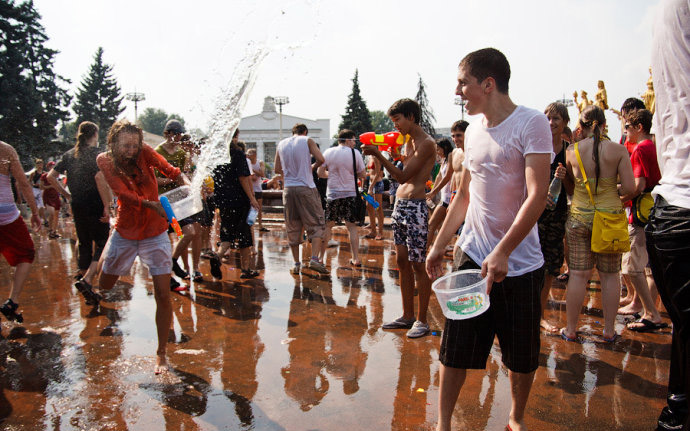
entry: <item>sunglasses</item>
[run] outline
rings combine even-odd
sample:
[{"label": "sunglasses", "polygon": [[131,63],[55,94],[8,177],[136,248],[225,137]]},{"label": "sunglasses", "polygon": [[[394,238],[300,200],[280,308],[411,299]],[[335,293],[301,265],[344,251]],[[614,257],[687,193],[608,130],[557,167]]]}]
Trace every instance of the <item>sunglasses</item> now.
[{"label": "sunglasses", "polygon": [[625,131],[626,130],[630,128],[633,127],[632,124],[625,124],[624,127]]}]

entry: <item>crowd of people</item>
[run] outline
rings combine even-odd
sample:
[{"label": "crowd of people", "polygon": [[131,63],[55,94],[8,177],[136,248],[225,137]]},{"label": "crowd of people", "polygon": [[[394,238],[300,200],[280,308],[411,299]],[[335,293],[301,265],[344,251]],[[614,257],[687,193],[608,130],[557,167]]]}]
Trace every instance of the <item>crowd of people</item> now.
[{"label": "crowd of people", "polygon": [[[361,236],[382,242],[384,234],[384,175],[388,175],[389,194],[394,205],[391,220],[402,302],[399,318],[381,325],[384,330],[405,330],[410,339],[430,334],[427,316],[432,280],[445,273],[447,245],[453,242],[453,270],[480,269],[492,304],[488,311],[470,320],[446,320],[441,342],[438,430],[449,430],[454,409],[468,369],[484,369],[495,337],[501,346],[502,359],[509,372],[512,400],[507,430],[525,430],[524,414],[539,357],[541,330],[559,335],[567,342],[578,342],[578,320],[586,288],[595,267],[600,281],[604,319],[601,341],[612,344],[619,337],[614,326],[616,314],[632,315],[628,331],[653,331],[667,326],[660,315],[659,295],[674,327],[668,404],[659,420],[659,427],[685,423],[687,415],[686,395],[689,388],[687,314],[688,265],[687,240],[690,207],[687,126],[689,108],[677,91],[688,88],[686,75],[669,73],[675,70],[690,70],[688,54],[671,58],[660,48],[655,58],[658,97],[654,116],[638,98],[628,98],[621,107],[622,142],[610,141],[604,111],[594,104],[583,108],[571,133],[568,108],[557,101],[541,111],[514,104],[509,95],[510,64],[500,51],[488,47],[468,54],[459,64],[457,91],[470,115],[481,115],[473,124],[458,120],[451,128],[451,139],[435,139],[422,129],[420,105],[410,99],[399,99],[386,112],[406,142],[394,159],[371,144],[357,150],[357,135],[347,128],[339,132],[336,144],[322,153],[304,123],[293,126],[292,135],[277,144],[272,185],[282,189],[284,228],[293,259],[292,274],[310,271],[327,277],[331,273],[323,261],[335,224],[344,223],[349,235],[352,268],[360,267],[359,244]],[[189,289],[175,278],[204,282],[199,259],[208,257],[211,276],[220,281],[229,249],[238,250],[240,278],[247,279],[261,275],[253,266],[254,230],[265,230],[261,215],[265,167],[254,149],[246,150],[236,131],[228,148],[228,162],[217,166],[202,184],[202,211],[180,220],[181,238],[172,228],[158,196],[189,184],[199,147],[191,142],[181,122],[172,119],[165,126],[163,142],[155,148],[145,145],[140,127],[121,119],[110,128],[104,153],[98,149],[98,127],[92,122],[80,123],[75,146],[52,165],[36,159],[35,169],[25,176],[13,147],[0,142],[0,249],[10,265],[16,268],[8,300],[0,308],[7,319],[22,322],[17,302],[34,256],[33,242],[15,203],[22,198],[31,209],[31,223],[37,231],[45,220],[48,238],[57,238],[61,197],[68,201],[78,243],[76,287],[90,305],[102,300],[99,290],[111,289],[119,277],[129,273],[136,256],[148,267],[154,288],[158,342],[155,373],[167,371],[166,348],[172,317],[170,293]],[[595,213],[628,214],[629,252],[593,252],[591,245]],[[549,322],[544,313],[555,278],[566,280],[566,322]],[[367,192],[379,206],[367,205],[369,226],[360,233],[361,192]],[[643,209],[644,200],[656,200],[653,209]],[[621,280],[628,293],[621,298]],[[10,177],[17,183],[13,195]]]}]

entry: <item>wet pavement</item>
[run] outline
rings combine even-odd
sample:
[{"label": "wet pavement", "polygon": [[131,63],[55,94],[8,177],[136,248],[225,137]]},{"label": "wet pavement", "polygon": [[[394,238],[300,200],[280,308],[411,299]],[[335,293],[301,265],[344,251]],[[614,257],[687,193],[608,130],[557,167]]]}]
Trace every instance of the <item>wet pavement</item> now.
[{"label": "wet pavement", "polygon": [[[223,282],[191,282],[188,294],[173,294],[174,321],[167,353],[172,372],[160,377],[153,374],[156,340],[152,284],[145,268],[136,261],[131,276],[122,278],[106,296],[99,308],[88,307],[72,285],[77,253],[70,239],[71,223],[61,219],[64,239],[52,240],[34,235],[37,248],[36,260],[19,302],[26,321],[20,325],[3,320],[0,341],[0,430],[430,430],[435,428],[439,379],[438,353],[444,317],[434,296],[430,304],[429,324],[437,334],[414,340],[407,339],[404,331],[382,331],[382,323],[400,316],[401,304],[391,230],[387,230],[383,241],[361,239],[362,269],[347,266],[351,256],[344,226],[334,228],[334,238],[342,243],[328,250],[325,261],[332,275],[326,279],[307,269],[300,277],[289,274],[292,261],[283,226],[269,223],[270,231],[257,235],[259,279],[244,281],[232,263],[223,265]],[[611,345],[600,341],[602,316],[598,283],[589,286],[580,321],[582,343],[571,343],[543,333],[539,366],[528,405],[526,422],[532,430],[653,430],[665,400],[670,352],[670,328],[656,333],[639,334],[624,330],[624,321],[619,315],[616,328],[623,336]],[[454,413],[454,429],[504,430],[510,406],[510,389],[507,371],[501,364],[499,347],[495,343],[485,371],[470,371]],[[547,319],[565,324],[565,284],[555,283]],[[10,267],[0,260],[0,296],[5,299],[9,288]],[[201,272],[210,281],[208,261],[202,259]]]}]

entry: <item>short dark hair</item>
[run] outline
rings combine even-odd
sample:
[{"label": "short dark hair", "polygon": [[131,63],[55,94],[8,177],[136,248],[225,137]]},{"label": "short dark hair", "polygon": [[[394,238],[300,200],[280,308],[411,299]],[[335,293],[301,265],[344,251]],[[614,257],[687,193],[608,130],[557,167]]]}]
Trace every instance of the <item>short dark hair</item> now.
[{"label": "short dark hair", "polygon": [[497,89],[500,93],[508,94],[510,74],[511,76],[510,66],[507,59],[503,53],[494,48],[485,48],[467,54],[460,62],[459,68],[463,68],[480,82],[484,81],[486,78],[491,77],[495,80]]},{"label": "short dark hair", "polygon": [[452,126],[451,127],[451,131],[460,131],[465,132],[469,124],[467,121],[463,120],[459,120],[455,122],[454,122]]},{"label": "short dark hair", "polygon": [[629,113],[626,117],[628,123],[634,126],[641,124],[643,128],[644,134],[649,134],[651,129],[652,122],[652,118],[653,114],[649,110],[645,109],[637,109]]},{"label": "short dark hair", "polygon": [[291,132],[295,135],[303,135],[308,133],[308,129],[306,125],[302,123],[296,123],[293,127]]},{"label": "short dark hair", "polygon": [[343,142],[348,139],[353,139],[357,136],[356,135],[352,130],[348,129],[342,129],[339,133],[338,137],[338,141],[342,143]]},{"label": "short dark hair", "polygon": [[548,104],[544,111],[546,115],[555,113],[559,115],[564,121],[566,125],[569,123],[570,119],[567,107],[562,103],[558,102],[555,102]]},{"label": "short dark hair", "polygon": [[641,99],[632,97],[626,99],[623,103],[620,110],[624,114],[628,112],[640,109],[645,109],[646,107]]},{"label": "short dark hair", "polygon": [[408,98],[404,98],[398,100],[391,105],[387,112],[388,117],[392,117],[399,114],[407,118],[412,118],[416,124],[419,124],[421,117],[421,110],[419,104],[414,100]]},{"label": "short dark hair", "polygon": [[436,143],[438,147],[442,148],[445,157],[447,158],[449,154],[453,151],[454,147],[450,140],[447,138],[442,138],[436,141]]}]

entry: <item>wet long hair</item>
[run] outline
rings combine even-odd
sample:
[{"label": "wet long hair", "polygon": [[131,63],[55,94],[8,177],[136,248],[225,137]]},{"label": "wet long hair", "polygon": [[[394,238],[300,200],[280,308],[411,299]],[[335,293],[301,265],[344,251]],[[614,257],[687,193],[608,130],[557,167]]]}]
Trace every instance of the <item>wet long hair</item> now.
[{"label": "wet long hair", "polygon": [[[138,135],[140,147],[143,143],[143,133],[142,129],[125,119],[121,119],[113,124],[109,131],[107,139],[107,149],[108,155],[112,161],[113,165],[118,173],[124,177],[128,177],[125,169],[120,162],[119,158],[114,155],[113,148],[115,144],[118,140],[121,134],[129,133]],[[135,165],[139,172],[139,174],[144,174],[139,167]]]},{"label": "wet long hair", "polygon": [[448,138],[442,138],[438,140],[437,139],[436,145],[442,149],[444,154],[444,159],[445,157],[446,161],[449,155],[453,150],[453,146]]},{"label": "wet long hair", "polygon": [[600,176],[599,151],[600,151],[601,133],[600,126],[606,123],[605,115],[602,109],[595,105],[589,105],[581,113],[579,121],[579,126],[583,129],[588,130],[592,130],[593,143],[592,156],[595,163],[595,193],[598,186],[598,180]]},{"label": "wet long hair", "polygon": [[91,139],[97,134],[99,130],[98,126],[94,123],[89,121],[84,121],[79,124],[78,131],[76,137],[76,143],[74,148],[75,150],[74,154],[75,158],[79,158],[79,152],[88,146],[87,142]]}]

